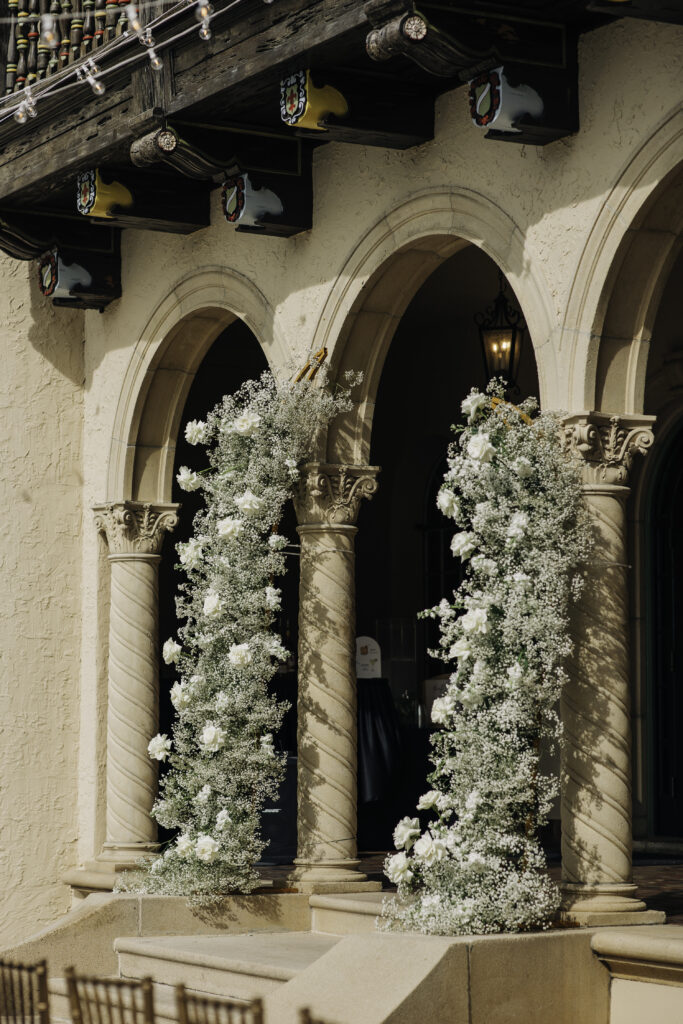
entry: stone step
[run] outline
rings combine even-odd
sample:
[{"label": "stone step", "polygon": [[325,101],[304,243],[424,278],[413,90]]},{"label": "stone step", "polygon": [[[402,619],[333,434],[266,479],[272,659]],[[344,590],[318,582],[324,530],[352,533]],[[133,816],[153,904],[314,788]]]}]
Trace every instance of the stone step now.
[{"label": "stone step", "polygon": [[118,938],[113,945],[119,959],[120,977],[133,979],[151,975],[159,986],[160,994],[166,988],[170,997],[172,987],[181,981],[190,989],[205,994],[249,1000],[272,992],[304,970],[332,948],[339,939],[329,935],[316,935],[306,932],[251,932],[240,935],[198,935],[149,938]]},{"label": "stone step", "polygon": [[319,934],[343,935],[372,933],[377,931],[376,924],[384,898],[392,899],[391,895],[376,892],[328,895],[311,895],[309,902],[312,914],[311,921],[312,932]]},{"label": "stone step", "polygon": [[[71,1024],[72,1018],[68,999],[65,979],[59,978],[49,979],[48,989],[49,993],[50,1015],[52,1024]],[[158,1024],[176,1024],[177,1020],[174,995],[171,989],[166,986],[155,986],[155,1019]]]}]

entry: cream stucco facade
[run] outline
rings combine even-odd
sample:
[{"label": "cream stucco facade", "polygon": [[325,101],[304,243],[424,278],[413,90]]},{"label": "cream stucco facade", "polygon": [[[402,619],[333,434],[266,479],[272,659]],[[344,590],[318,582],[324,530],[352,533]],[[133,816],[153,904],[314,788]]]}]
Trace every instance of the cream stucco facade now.
[{"label": "cream stucco facade", "polygon": [[[38,294],[33,268],[2,258],[0,306],[5,358],[2,490],[7,524],[0,543],[3,593],[0,753],[3,886],[0,947],[26,937],[67,909],[72,896],[63,876],[83,865],[106,863],[108,785],[112,785],[110,646],[117,566],[110,535],[97,530],[92,508],[108,503],[143,502],[166,507],[172,500],[173,459],[184,405],[194,375],[215,337],[237,317],[252,330],[274,370],[286,372],[325,346],[333,369],[363,369],[365,376],[355,413],[334,429],[319,457],[326,464],[368,467],[374,406],[384,360],[401,317],[421,285],[444,261],[467,246],[478,246],[499,265],[517,296],[533,345],[542,404],[579,418],[594,409],[647,433],[648,348],[659,305],[683,241],[683,29],[649,22],[625,21],[582,37],[580,45],[581,130],[543,149],[491,143],[472,127],[459,90],[439,99],[434,141],[403,152],[330,144],[314,155],[314,229],[289,240],[237,234],[223,221],[215,195],[210,228],[185,237],[128,231],[123,235],[123,297],[101,314],[56,311]],[[616,733],[592,751],[606,769],[613,816],[591,803],[590,792],[567,797],[568,815],[588,812],[589,845],[600,831],[598,870],[582,870],[569,853],[567,881],[594,886],[582,911],[635,909],[630,883],[629,688],[634,672],[628,653],[628,586],[621,570],[615,584],[623,601],[613,609],[595,602],[586,615],[608,617],[618,654],[607,650],[599,666],[584,657],[578,696],[591,718],[591,670],[610,682],[607,717]],[[591,485],[613,563],[624,556],[629,451],[605,457],[615,473]],[[153,594],[151,560],[172,551],[169,538],[133,569],[135,594]],[[325,545],[317,524],[303,519],[302,544]],[[665,388],[660,404],[667,420],[683,411]],[[354,526],[352,516],[336,525],[337,540]],[[345,616],[342,598],[336,598],[336,615]]]}]

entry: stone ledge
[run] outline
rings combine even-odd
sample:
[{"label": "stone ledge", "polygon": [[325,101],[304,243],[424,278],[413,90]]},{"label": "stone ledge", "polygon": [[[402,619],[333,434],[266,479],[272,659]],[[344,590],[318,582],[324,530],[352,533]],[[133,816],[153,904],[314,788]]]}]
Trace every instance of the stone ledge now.
[{"label": "stone ledge", "polygon": [[596,932],[592,938],[591,947],[594,953],[608,969],[613,978],[683,987],[683,925],[663,925],[657,927],[631,928]]}]

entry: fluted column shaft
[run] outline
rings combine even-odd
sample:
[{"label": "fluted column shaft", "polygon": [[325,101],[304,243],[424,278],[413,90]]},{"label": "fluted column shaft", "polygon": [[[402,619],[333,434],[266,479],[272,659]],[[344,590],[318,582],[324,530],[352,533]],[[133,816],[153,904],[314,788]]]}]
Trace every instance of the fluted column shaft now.
[{"label": "fluted column shaft", "polygon": [[357,870],[357,739],[355,651],[355,522],[362,497],[371,497],[376,489],[376,468],[316,464],[305,467],[297,503],[301,556],[299,632],[298,753],[298,835],[297,878],[302,888],[319,889],[355,886],[365,878]]},{"label": "fluted column shaft", "polygon": [[583,594],[573,616],[575,648],[569,672],[570,680],[563,693],[561,710],[565,738],[563,763],[562,818],[562,882],[564,912],[574,920],[586,923],[609,923],[605,915],[619,922],[629,912],[644,923],[645,904],[636,898],[632,878],[631,747],[629,634],[626,500],[629,494],[628,479],[634,453],[644,453],[652,443],[651,417],[608,417],[602,414],[591,414],[567,420],[567,437],[584,457],[584,492],[594,526],[596,543]]},{"label": "fluted column shaft", "polygon": [[106,536],[110,551],[111,579],[108,691],[106,839],[103,852],[98,859],[111,863],[114,868],[132,865],[142,854],[155,850],[156,828],[151,813],[157,790],[157,763],[148,758],[147,745],[158,729],[159,694],[158,637],[158,577],[159,553],[165,532],[172,529],[177,521],[176,506],[156,506],[128,501],[95,508],[97,528]]}]

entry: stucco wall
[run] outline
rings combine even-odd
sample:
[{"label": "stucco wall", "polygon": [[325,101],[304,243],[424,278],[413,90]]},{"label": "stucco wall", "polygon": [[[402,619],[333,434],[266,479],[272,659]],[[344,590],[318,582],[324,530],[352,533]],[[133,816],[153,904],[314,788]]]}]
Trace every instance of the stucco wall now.
[{"label": "stucco wall", "polygon": [[[180,318],[201,307],[206,297],[246,318],[274,362],[297,361],[323,338],[333,347],[363,283],[396,248],[419,235],[467,234],[505,267],[532,331],[545,405],[574,410],[583,409],[592,312],[583,308],[567,324],[566,309],[592,272],[590,245],[602,252],[591,232],[614,200],[614,189],[640,150],[655,153],[658,138],[682,112],[675,105],[683,90],[680,57],[683,29],[627,20],[581,39],[581,132],[543,149],[487,142],[469,121],[464,90],[444,96],[437,105],[436,140],[405,153],[332,144],[314,154],[314,230],[289,241],[236,234],[221,218],[218,194],[213,194],[211,227],[188,237],[130,231],[123,235],[123,298],[101,314],[54,311],[27,283],[25,265],[1,261],[0,321],[5,335],[3,493],[10,524],[0,540],[0,570],[8,615],[3,616],[0,737],[3,894],[0,941],[29,933],[67,906],[67,890],[58,884],[62,870],[88,860],[100,850],[104,819],[107,595],[109,570],[88,509],[101,500],[130,497],[111,466],[112,437],[121,428],[140,382],[130,370]],[[647,158],[634,203],[645,199],[657,182],[659,163]],[[615,238],[627,232],[631,222],[616,215]]]},{"label": "stucco wall", "polygon": [[0,453],[4,522],[0,537],[0,786],[0,877],[2,881],[2,910],[0,914],[0,947],[32,932],[69,908],[69,892],[59,878],[73,862],[76,839],[76,812],[80,658],[81,433],[83,366],[82,315],[53,311],[38,292],[34,267],[0,257],[0,335],[2,351]]}]

